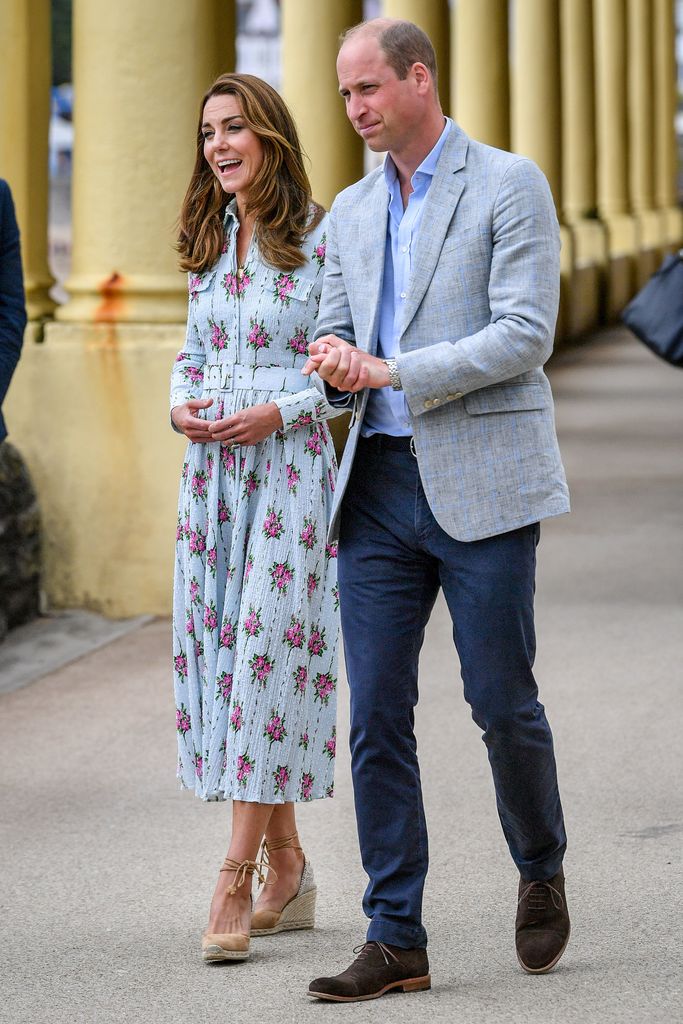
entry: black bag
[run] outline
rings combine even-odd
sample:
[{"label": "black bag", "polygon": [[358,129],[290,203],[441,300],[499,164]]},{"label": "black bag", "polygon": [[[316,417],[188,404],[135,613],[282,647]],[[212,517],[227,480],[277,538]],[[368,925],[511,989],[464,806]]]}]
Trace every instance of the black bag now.
[{"label": "black bag", "polygon": [[622,313],[622,320],[645,345],[670,364],[683,367],[683,249],[678,253],[667,256],[661,266],[625,308]]}]

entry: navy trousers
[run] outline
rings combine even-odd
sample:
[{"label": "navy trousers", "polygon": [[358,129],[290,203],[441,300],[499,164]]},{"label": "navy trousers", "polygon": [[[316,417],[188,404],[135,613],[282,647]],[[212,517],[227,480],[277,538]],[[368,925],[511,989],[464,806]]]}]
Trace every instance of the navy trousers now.
[{"label": "navy trousers", "polygon": [[414,709],[418,700],[418,659],[424,632],[440,586],[448,603],[466,699],[483,734],[492,771],[500,820],[512,856],[524,880],[551,878],[560,868],[566,844],[551,735],[532,670],[535,652],[533,608],[538,523],[476,542],[462,543],[448,536],[434,519],[422,489],[416,458],[408,451],[394,448],[395,440],[378,435],[360,441],[343,504],[338,559],[341,615],[350,692],[352,774],[362,862],[369,879],[362,906],[370,921],[367,937],[406,948],[424,947],[428,939],[421,918],[422,896],[428,865],[428,845],[414,730]]}]

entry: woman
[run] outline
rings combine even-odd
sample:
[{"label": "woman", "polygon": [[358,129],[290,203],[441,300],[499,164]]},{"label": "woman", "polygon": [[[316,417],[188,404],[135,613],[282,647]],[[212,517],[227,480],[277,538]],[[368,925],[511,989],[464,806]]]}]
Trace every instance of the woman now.
[{"label": "woman", "polygon": [[[250,75],[228,74],[218,77],[202,101],[195,167],[181,212],[179,244],[182,268],[189,271],[189,315],[186,341],[172,371],[171,421],[189,440],[180,489],[174,598],[174,659],[180,782],[205,800],[233,799],[232,834],[226,860],[220,870],[202,946],[205,960],[248,958],[250,934],[265,934],[314,925],[315,882],[297,837],[294,803],[332,795],[335,740],[337,617],[336,551],[325,544],[336,466],[332,441],[324,420],[336,413],[300,373],[313,332],[322,282],[326,215],[312,200],[295,125],[279,94],[264,82]],[[263,882],[264,863],[255,862],[262,839],[270,870],[252,915],[251,884],[255,871]]]}]

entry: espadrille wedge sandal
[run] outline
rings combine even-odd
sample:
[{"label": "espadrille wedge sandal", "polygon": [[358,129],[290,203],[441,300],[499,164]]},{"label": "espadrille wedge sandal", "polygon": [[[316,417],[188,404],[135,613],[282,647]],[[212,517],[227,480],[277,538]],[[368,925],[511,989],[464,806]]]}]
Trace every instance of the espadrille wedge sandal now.
[{"label": "espadrille wedge sandal", "polygon": [[[304,865],[298,891],[285,905],[281,911],[267,910],[257,910],[252,914],[251,935],[256,936],[271,935],[286,931],[313,928],[315,924],[315,907],[317,890],[312,865],[304,856]],[[263,847],[262,863],[268,863],[268,853],[283,848],[302,849],[295,840],[299,837],[296,834],[272,841],[264,840]]]},{"label": "espadrille wedge sandal", "polygon": [[[202,956],[205,961],[242,961],[248,959],[250,950],[250,936],[242,933],[213,933],[205,932],[202,938]],[[239,862],[226,857],[220,871],[234,871],[233,881],[228,890],[230,894],[234,895],[248,877],[250,882],[255,872],[260,882],[265,884],[265,877],[263,871],[266,865],[262,862],[258,862],[246,860]]]}]

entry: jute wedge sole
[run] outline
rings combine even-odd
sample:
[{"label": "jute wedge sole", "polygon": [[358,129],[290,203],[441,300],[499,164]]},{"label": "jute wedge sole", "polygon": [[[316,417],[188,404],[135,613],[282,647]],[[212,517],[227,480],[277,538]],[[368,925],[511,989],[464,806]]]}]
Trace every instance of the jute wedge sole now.
[{"label": "jute wedge sole", "polygon": [[407,993],[431,989],[431,976],[427,975],[422,977],[400,980],[388,984],[379,990],[370,994],[349,996],[336,995],[322,992],[317,992],[309,989],[308,996],[328,1001],[350,1002],[355,1001],[365,1001],[378,998],[391,991]]},{"label": "jute wedge sole", "polygon": [[207,962],[220,961],[234,961],[245,960],[249,958],[249,949],[250,943],[249,936],[238,933],[213,934],[208,932],[202,939],[202,958]]},{"label": "jute wedge sole", "polygon": [[292,930],[312,929],[315,925],[315,910],[317,889],[313,888],[294,897],[287,903],[281,912],[269,911],[256,911],[252,917],[251,935],[256,936],[270,935]]}]

